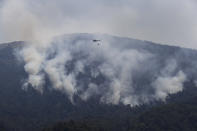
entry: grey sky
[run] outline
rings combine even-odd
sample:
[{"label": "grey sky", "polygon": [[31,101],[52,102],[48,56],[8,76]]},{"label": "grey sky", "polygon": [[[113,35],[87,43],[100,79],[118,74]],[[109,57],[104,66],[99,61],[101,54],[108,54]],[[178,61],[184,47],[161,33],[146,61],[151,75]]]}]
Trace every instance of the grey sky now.
[{"label": "grey sky", "polygon": [[[27,30],[31,32],[30,34],[37,35],[41,33],[51,32],[57,34],[81,32],[98,33],[105,33],[136,38],[144,40],[149,40],[162,43],[193,48],[197,48],[197,36],[196,38],[197,30],[197,1],[193,0],[106,0],[55,0],[57,1],[51,0],[5,0],[3,5],[1,2],[0,19],[0,41],[23,40],[24,33],[26,39]],[[22,27],[22,35],[19,35]]]}]

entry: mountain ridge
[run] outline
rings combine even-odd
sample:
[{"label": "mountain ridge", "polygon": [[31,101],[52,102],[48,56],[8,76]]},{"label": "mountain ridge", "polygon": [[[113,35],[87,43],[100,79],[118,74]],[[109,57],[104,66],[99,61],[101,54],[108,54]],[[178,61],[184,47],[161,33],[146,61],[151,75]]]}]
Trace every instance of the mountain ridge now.
[{"label": "mountain ridge", "polygon": [[[22,90],[23,83],[28,77],[28,73],[24,70],[25,62],[19,62],[16,56],[16,51],[20,50],[21,46],[14,45],[18,43],[20,45],[21,42],[16,42],[6,45],[0,45],[0,66],[1,64],[0,73],[0,114],[2,114],[1,120],[5,128],[11,128],[7,130],[20,130],[18,131],[27,130],[40,130],[48,125],[51,125],[59,121],[69,120],[71,119],[75,120],[87,118],[94,118],[96,119],[102,117],[105,119],[111,119],[110,116],[113,116],[118,119],[124,112],[123,119],[127,116],[132,116],[150,109],[150,107],[159,105],[164,102],[158,101],[151,96],[155,94],[155,88],[152,89],[152,81],[158,80],[157,77],[162,78],[175,77],[177,73],[180,69],[187,75],[187,79],[184,83],[183,94],[188,89],[188,93],[180,96],[181,92],[169,96],[175,100],[166,100],[167,102],[176,100],[179,101],[183,101],[185,97],[191,95],[192,92],[195,97],[195,90],[188,88],[189,87],[196,87],[195,82],[197,75],[197,73],[193,71],[195,70],[197,51],[190,49],[185,49],[178,47],[174,47],[162,45],[142,43],[144,41],[139,41],[121,38],[114,38],[110,42],[114,43],[115,49],[121,49],[116,56],[116,57],[126,50],[137,52],[136,50],[144,52],[149,52],[155,56],[142,64],[138,65],[139,69],[134,68],[133,86],[128,88],[134,91],[133,98],[138,97],[139,101],[139,105],[135,105],[132,109],[128,104],[121,103],[116,104],[110,103],[103,103],[99,98],[103,94],[94,95],[89,99],[85,101],[80,98],[80,96],[74,96],[75,104],[72,104],[65,93],[59,90],[52,89],[52,83],[50,83],[48,77],[47,79],[43,94],[42,94],[37,91],[29,84],[28,90]],[[102,74],[95,79],[91,73],[91,70],[97,69],[97,63],[94,66],[94,61],[90,61],[90,63],[85,63],[84,71],[79,74],[76,79],[80,85],[84,85],[85,90],[87,88],[88,82],[93,82],[99,85],[100,84],[108,82]],[[175,69],[169,74],[173,76],[164,76],[167,74],[162,74],[162,70],[170,63],[169,59],[175,59],[176,63]],[[81,37],[70,35],[72,36],[66,36],[67,40],[62,40],[63,46],[66,42],[77,45],[77,40],[80,44],[82,38],[82,43],[84,37],[79,35]],[[78,59],[81,60],[81,57],[76,58],[72,61],[69,61],[66,65],[66,69],[69,69],[67,73],[71,72]],[[87,35],[83,44],[87,43],[87,47],[92,44],[92,39],[98,37],[90,37]],[[82,50],[82,58],[86,60],[87,52],[87,49],[76,51],[74,56]],[[95,53],[95,50],[90,50],[91,55]],[[97,45],[92,45],[93,49],[97,49]],[[146,97],[152,99],[146,103]],[[125,66],[122,62],[121,65],[124,69]],[[109,54],[102,56],[104,59]],[[90,93],[94,93],[94,90],[90,90]],[[97,62],[103,59],[96,59]],[[105,40],[100,42],[105,44]],[[138,57],[138,53],[134,57]],[[52,45],[57,43],[53,42]],[[105,88],[103,90],[107,92]],[[127,59],[127,52],[126,57]]]}]

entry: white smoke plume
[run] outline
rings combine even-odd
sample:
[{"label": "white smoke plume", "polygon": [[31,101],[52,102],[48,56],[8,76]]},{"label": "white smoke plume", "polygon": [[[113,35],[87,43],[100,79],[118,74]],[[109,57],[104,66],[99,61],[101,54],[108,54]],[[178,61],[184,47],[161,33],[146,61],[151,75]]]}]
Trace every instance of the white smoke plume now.
[{"label": "white smoke plume", "polygon": [[[50,84],[45,83],[46,79],[48,78],[54,90],[58,90],[64,92],[73,103],[75,102],[74,97],[77,96],[86,101],[93,97],[97,96],[101,103],[114,104],[116,105],[122,103],[126,105],[134,106],[149,102],[153,100],[165,100],[169,94],[174,94],[183,90],[183,83],[185,82],[186,78],[185,74],[181,71],[177,71],[177,65],[175,60],[169,60],[165,66],[156,77],[156,78],[149,87],[144,87],[144,90],[139,91],[141,87],[136,86],[136,82],[134,82],[136,71],[140,72],[148,62],[153,64],[156,64],[150,60],[155,58],[153,54],[144,50],[140,50],[129,48],[124,43],[118,43],[106,36],[96,34],[92,35],[88,34],[73,34],[55,38],[49,45],[40,51],[40,48],[28,47],[24,48],[20,53],[24,59],[25,63],[25,71],[30,75],[25,84],[27,87],[30,85],[42,93],[45,86]],[[96,38],[103,39],[99,44],[91,41]],[[154,93],[147,92],[146,90],[152,86]],[[103,80],[98,80],[103,78]]]},{"label": "white smoke plume", "polygon": [[[79,35],[69,35],[57,37],[65,33],[71,33],[71,30],[78,31],[83,31],[94,32],[89,30],[94,27],[98,29],[107,29],[112,30],[106,27],[111,25],[120,27],[120,23],[116,23],[117,16],[123,16],[130,19],[137,18],[135,12],[130,14],[127,9],[117,14],[116,8],[110,8],[109,16],[114,16],[109,18],[105,17],[103,20],[107,19],[104,23],[108,23],[108,25],[96,26],[100,24],[89,24],[89,18],[95,18],[90,14],[83,16],[83,20],[80,16],[80,12],[85,8],[78,7],[74,12],[69,6],[62,12],[73,12],[70,14],[62,14],[61,2],[49,1],[50,2],[42,1],[40,3],[27,0],[5,0],[1,8],[0,17],[0,26],[3,31],[3,38],[7,41],[26,41],[26,45],[19,53],[22,57],[25,63],[24,68],[28,76],[24,84],[24,88],[33,87],[38,91],[43,92],[45,87],[51,84],[53,89],[64,92],[73,104],[75,101],[75,95],[86,101],[93,97],[98,96],[100,102],[111,104],[118,104],[122,103],[126,105],[128,104],[133,106],[145,103],[155,99],[160,99],[165,100],[168,94],[173,94],[183,89],[183,83],[186,79],[184,73],[180,71],[174,75],[173,73],[177,67],[168,64],[152,84],[155,93],[150,93],[141,89],[135,82],[134,79],[137,71],[143,70],[145,64],[154,57],[154,55],[143,50],[138,50],[130,48],[120,42],[114,42],[114,40],[99,34],[91,35],[77,34]],[[92,41],[94,39],[99,39],[103,40],[99,44]],[[96,13],[100,13],[100,9],[92,9]],[[73,2],[66,1],[68,5],[73,5]],[[90,21],[93,23],[99,19],[95,19]],[[46,83],[46,79],[49,79],[50,83]],[[83,1],[78,3],[83,5]],[[104,30],[103,32],[108,32],[108,30]],[[86,17],[88,20],[83,21]],[[76,15],[76,18],[71,17]],[[98,23],[103,23],[102,20]],[[146,87],[143,88],[147,91]],[[103,7],[105,10],[107,7]],[[110,14],[115,11],[112,15]]]},{"label": "white smoke plume", "polygon": [[155,95],[156,99],[160,100],[165,101],[168,95],[171,94],[175,94],[183,90],[183,84],[186,80],[186,75],[181,71],[177,72],[173,77],[172,75],[173,73],[177,67],[176,61],[175,60],[171,60],[169,61],[168,61],[167,65],[162,71],[160,76],[153,82],[153,86],[155,89]]},{"label": "white smoke plume", "polygon": [[165,101],[165,100],[169,94],[175,94],[183,90],[183,82],[184,82],[186,78],[185,74],[181,71],[179,72],[178,72],[176,76],[171,77],[167,76],[159,77],[157,79],[153,84],[153,85],[156,90],[156,98]]}]

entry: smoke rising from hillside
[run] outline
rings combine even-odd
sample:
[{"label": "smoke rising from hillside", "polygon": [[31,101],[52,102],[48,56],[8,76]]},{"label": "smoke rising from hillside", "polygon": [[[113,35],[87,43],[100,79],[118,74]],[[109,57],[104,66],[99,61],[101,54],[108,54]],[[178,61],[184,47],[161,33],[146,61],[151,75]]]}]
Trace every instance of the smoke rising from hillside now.
[{"label": "smoke rising from hillside", "polygon": [[[87,36],[82,34],[75,37],[68,35],[64,37],[55,37],[65,33],[82,32],[100,32],[125,35],[120,29],[126,29],[125,25],[129,26],[129,31],[133,27],[134,32],[125,31],[126,35],[135,34],[137,29],[141,30],[137,23],[142,20],[139,14],[141,12],[133,8],[131,9],[124,5],[122,5],[117,1],[112,4],[109,3],[105,5],[101,2],[97,2],[93,3],[89,0],[85,2],[73,2],[60,0],[55,1],[5,0],[0,10],[0,24],[2,37],[4,41],[10,41],[19,40],[26,41],[27,45],[18,53],[22,57],[25,63],[24,68],[28,75],[23,87],[27,89],[30,85],[42,93],[45,86],[50,84],[45,82],[49,79],[51,85],[54,90],[63,91],[74,104],[75,100],[75,95],[86,101],[93,97],[98,96],[101,102],[109,104],[117,104],[121,103],[133,106],[149,102],[156,99],[165,100],[168,95],[181,91],[183,87],[183,82],[187,79],[183,71],[177,70],[175,62],[167,62],[163,70],[156,75],[156,78],[151,81],[152,85],[145,87],[135,82],[136,76],[141,74],[145,69],[144,65],[148,63],[155,64],[153,60],[155,56],[150,52],[128,48],[125,44],[114,42],[113,39],[108,39],[101,35]],[[103,39],[100,46],[93,42],[92,39]],[[149,36],[137,35],[137,37],[146,38],[153,38]],[[167,70],[167,68],[173,64],[173,69]],[[152,27],[153,34],[158,33]],[[131,4],[138,6],[138,1]],[[162,36],[157,36],[152,39],[158,39]],[[90,8],[86,9],[87,4],[90,4]],[[108,15],[99,16],[100,13]],[[149,34],[148,30],[143,30]],[[126,3],[130,3],[128,0]]]},{"label": "smoke rising from hillside", "polygon": [[[23,87],[27,89],[29,85],[33,86],[34,88],[42,93],[45,87],[50,85],[49,83],[46,83],[46,79],[50,79],[49,80],[53,89],[66,93],[71,102],[75,104],[75,96],[80,97],[82,100],[87,101],[93,97],[98,97],[100,102],[108,104],[118,104],[122,103],[126,105],[135,106],[155,100],[165,100],[169,94],[174,94],[183,90],[183,84],[186,80],[186,76],[182,71],[177,69],[176,59],[168,60],[161,71],[155,71],[152,68],[148,69],[157,74],[151,82],[143,85],[144,79],[140,77],[140,82],[135,80],[137,75],[142,77],[145,70],[144,66],[149,64],[157,66],[155,62],[156,57],[151,53],[144,50],[140,50],[128,48],[129,44],[117,43],[111,37],[110,39],[104,35],[74,34],[55,38],[46,48],[37,48],[33,46],[28,46],[21,50],[20,55],[24,58],[25,64],[25,70],[29,75]],[[100,44],[91,41],[96,38],[103,39]]]},{"label": "smoke rising from hillside", "polygon": [[181,71],[177,72],[174,76],[170,75],[176,70],[177,66],[177,64],[175,60],[169,60],[168,63],[165,68],[161,71],[161,75],[151,84],[153,84],[153,88],[155,88],[155,95],[156,99],[163,100],[164,102],[166,98],[169,94],[173,94],[179,92],[183,90],[183,84],[185,80],[186,82],[186,75]]}]

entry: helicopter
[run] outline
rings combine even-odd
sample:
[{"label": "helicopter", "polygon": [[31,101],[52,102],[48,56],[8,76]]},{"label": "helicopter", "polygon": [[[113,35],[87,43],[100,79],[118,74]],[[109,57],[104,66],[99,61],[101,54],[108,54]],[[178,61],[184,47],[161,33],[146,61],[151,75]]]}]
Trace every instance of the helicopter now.
[{"label": "helicopter", "polygon": [[91,41],[96,42],[97,42],[97,45],[100,45],[100,43],[98,43],[102,40],[100,40],[95,39]]}]

